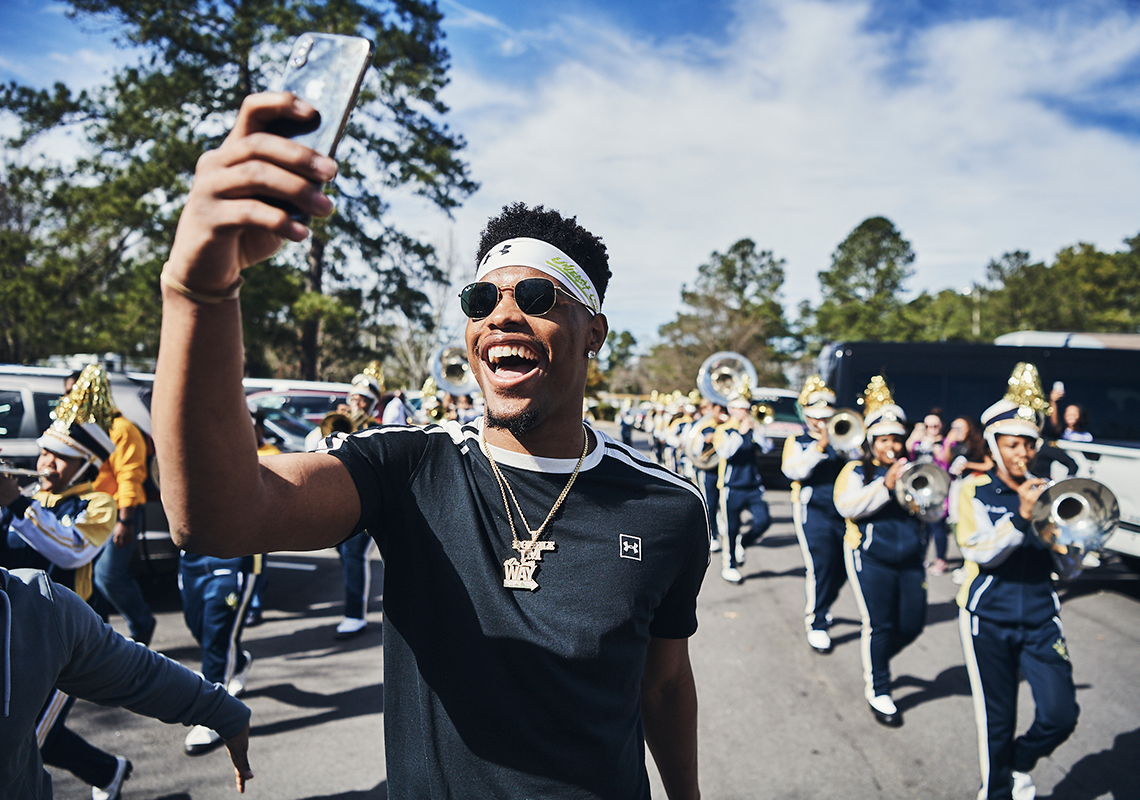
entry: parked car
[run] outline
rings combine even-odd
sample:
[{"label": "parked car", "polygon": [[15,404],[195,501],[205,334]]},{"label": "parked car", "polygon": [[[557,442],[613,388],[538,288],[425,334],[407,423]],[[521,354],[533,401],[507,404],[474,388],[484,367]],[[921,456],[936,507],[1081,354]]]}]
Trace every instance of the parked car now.
[{"label": "parked car", "polygon": [[327,414],[346,402],[351,385],[342,383],[289,381],[270,381],[258,379],[245,379],[248,404],[264,409],[285,411],[316,426],[322,421]]},{"label": "parked car", "polygon": [[[64,380],[73,370],[0,365],[0,459],[20,468],[34,469],[40,449],[35,441],[53,422],[53,411],[61,399]],[[170,537],[168,523],[160,501],[152,500],[144,506],[144,528],[136,546],[137,559],[147,568],[159,572],[173,571],[177,566],[178,551]],[[114,402],[125,417],[136,424],[149,436],[151,432],[150,409],[153,375],[137,373],[108,373]]]}]

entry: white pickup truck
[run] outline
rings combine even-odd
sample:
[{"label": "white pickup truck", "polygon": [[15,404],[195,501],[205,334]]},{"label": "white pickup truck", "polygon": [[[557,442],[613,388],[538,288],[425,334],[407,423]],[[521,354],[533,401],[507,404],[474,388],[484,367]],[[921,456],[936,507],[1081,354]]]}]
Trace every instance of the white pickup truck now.
[{"label": "white pickup truck", "polygon": [[1115,552],[1133,571],[1140,572],[1140,445],[1105,444],[1094,442],[1057,441],[1056,446],[1064,450],[1076,461],[1078,466],[1077,477],[1086,477],[1104,484],[1115,494],[1119,503],[1121,516],[1119,526],[1104,544],[1103,550]]}]

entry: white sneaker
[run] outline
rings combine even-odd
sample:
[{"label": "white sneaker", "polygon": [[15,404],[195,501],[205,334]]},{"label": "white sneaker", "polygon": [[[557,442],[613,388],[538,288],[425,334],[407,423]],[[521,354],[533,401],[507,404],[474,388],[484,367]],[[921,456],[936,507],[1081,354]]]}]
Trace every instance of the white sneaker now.
[{"label": "white sneaker", "polygon": [[242,654],[245,660],[245,666],[232,677],[227,685],[227,691],[234,697],[240,697],[245,691],[247,679],[252,665],[253,660],[251,654],[244,650]]},{"label": "white sneaker", "polygon": [[810,646],[815,650],[821,652],[826,652],[830,650],[832,645],[828,631],[814,629],[807,632],[807,640]]},{"label": "white sneaker", "polygon": [[738,565],[744,565],[746,561],[746,549],[740,540],[738,540],[735,547],[735,557]]},{"label": "white sneaker", "polygon": [[122,756],[116,756],[117,766],[115,774],[111,782],[105,788],[92,787],[92,800],[115,800],[121,796],[121,789],[124,782],[130,777],[132,770],[132,763]]},{"label": "white sneaker", "polygon": [[887,695],[878,695],[869,699],[869,703],[873,714],[878,722],[885,726],[895,728],[899,727],[903,724],[903,720],[896,707],[891,697]]},{"label": "white sneaker", "polygon": [[220,735],[213,730],[201,725],[195,725],[190,730],[186,737],[184,745],[185,752],[189,755],[198,755],[213,749],[221,740]]},{"label": "white sneaker", "polygon": [[719,538],[712,538],[710,542],[710,553],[716,553],[721,551],[722,547]]},{"label": "white sneaker", "polygon": [[729,566],[722,569],[721,575],[724,580],[735,584],[739,584],[743,582],[743,576],[737,568]]},{"label": "white sneaker", "polygon": [[897,708],[892,699],[889,695],[878,695],[869,700],[870,705],[876,710],[885,715],[894,715],[898,713]]},{"label": "white sneaker", "polygon": [[364,619],[346,617],[336,626],[335,638],[340,639],[345,639],[353,637],[363,632],[367,625],[367,621]]},{"label": "white sneaker", "polygon": [[1012,796],[1013,800],[1033,800],[1036,796],[1036,789],[1030,774],[1028,773],[1013,771],[1013,781]]}]

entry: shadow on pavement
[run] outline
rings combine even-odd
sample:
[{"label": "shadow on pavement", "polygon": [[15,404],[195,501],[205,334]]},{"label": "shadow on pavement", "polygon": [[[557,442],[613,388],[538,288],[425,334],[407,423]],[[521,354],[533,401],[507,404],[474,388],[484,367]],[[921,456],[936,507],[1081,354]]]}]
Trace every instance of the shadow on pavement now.
[{"label": "shadow on pavement", "polygon": [[1054,785],[1052,793],[1047,796],[1038,796],[1038,800],[1092,800],[1106,796],[1119,800],[1137,797],[1140,785],[1140,729],[1116,735],[1112,748],[1086,756],[1074,764],[1065,777]]},{"label": "shadow on pavement", "polygon": [[265,736],[307,728],[327,722],[383,712],[382,682],[327,695],[298,689],[294,684],[278,684],[246,692],[243,698],[267,697],[297,708],[316,709],[326,709],[323,713],[254,726],[250,729],[252,737]]},{"label": "shadow on pavement", "polygon": [[919,687],[919,691],[913,692],[895,700],[899,712],[912,709],[924,703],[954,696],[970,696],[971,692],[967,670],[964,664],[943,669],[933,680],[927,681],[908,675],[899,676],[892,681],[892,690],[907,687]]}]

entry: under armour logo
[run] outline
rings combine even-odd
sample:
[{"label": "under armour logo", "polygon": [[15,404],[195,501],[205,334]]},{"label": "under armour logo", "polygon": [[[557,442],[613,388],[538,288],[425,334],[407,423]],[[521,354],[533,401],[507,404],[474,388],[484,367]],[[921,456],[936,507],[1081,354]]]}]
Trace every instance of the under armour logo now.
[{"label": "under armour logo", "polygon": [[640,537],[623,534],[620,537],[620,557],[640,561],[642,553]]},{"label": "under armour logo", "polygon": [[500,250],[496,252],[494,251],[488,251],[480,264],[481,267],[485,265],[494,254],[505,255],[510,251],[512,244],[504,244]]}]

